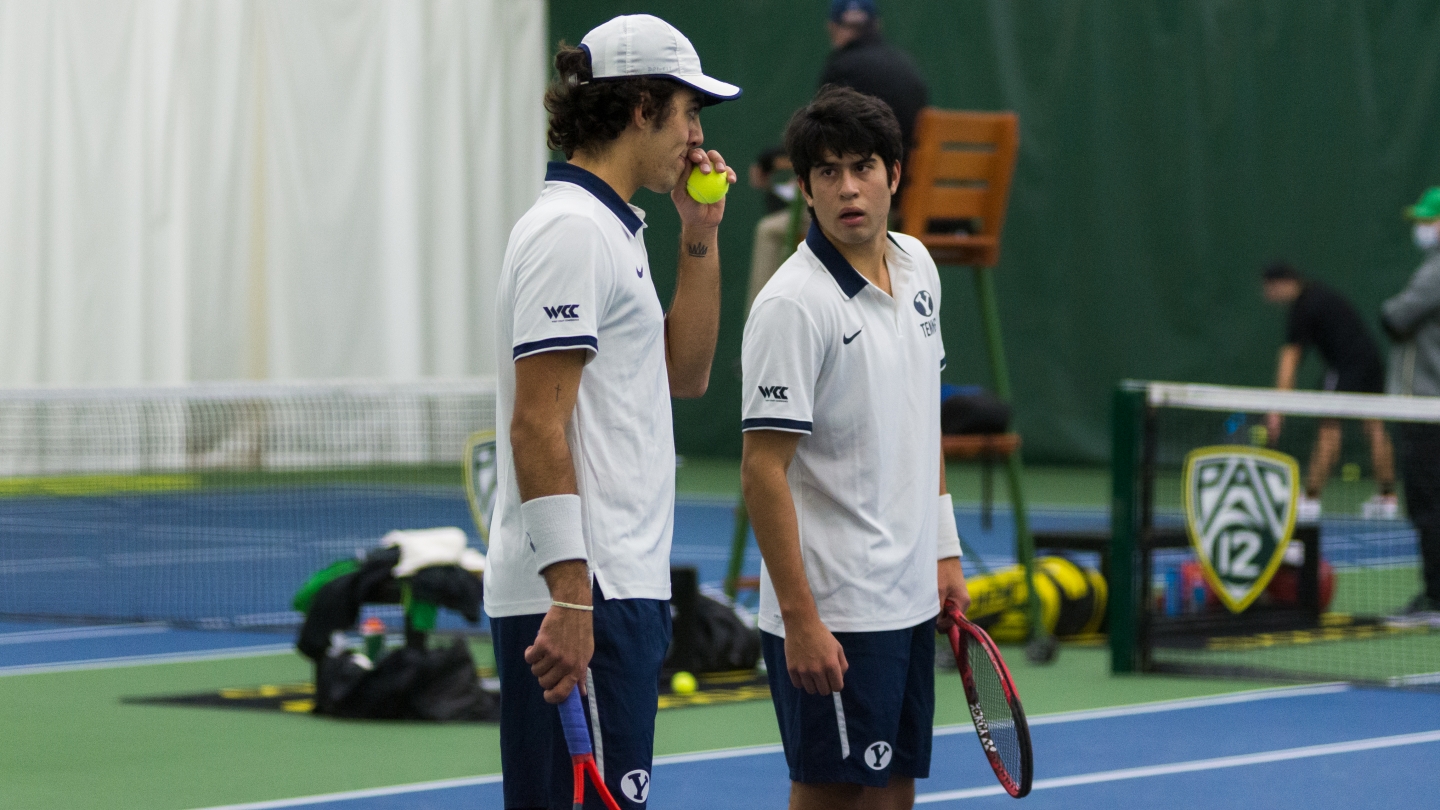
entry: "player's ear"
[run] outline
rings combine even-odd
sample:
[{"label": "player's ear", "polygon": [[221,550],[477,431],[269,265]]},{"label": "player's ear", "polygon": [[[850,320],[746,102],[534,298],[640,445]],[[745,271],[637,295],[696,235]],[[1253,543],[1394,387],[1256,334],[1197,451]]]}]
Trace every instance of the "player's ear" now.
[{"label": "player's ear", "polygon": [[646,109],[650,102],[648,93],[642,93],[640,99],[632,108],[632,117],[631,124],[637,128],[642,130],[647,129],[648,119],[646,115]]},{"label": "player's ear", "polygon": [[810,190],[809,176],[802,176],[798,174],[795,177],[796,184],[805,200],[808,205],[813,208],[813,196]]},{"label": "player's ear", "polygon": [[901,161],[895,160],[890,171],[890,191],[893,196],[898,190],[901,177]]}]

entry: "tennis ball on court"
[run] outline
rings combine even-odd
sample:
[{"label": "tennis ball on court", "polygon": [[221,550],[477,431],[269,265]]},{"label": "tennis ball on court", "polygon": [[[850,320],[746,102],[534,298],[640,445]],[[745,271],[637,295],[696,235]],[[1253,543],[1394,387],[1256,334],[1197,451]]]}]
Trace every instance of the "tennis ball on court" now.
[{"label": "tennis ball on court", "polygon": [[690,673],[686,671],[679,671],[672,676],[671,683],[671,689],[673,693],[680,695],[686,695],[694,693],[697,688],[697,682],[695,677]]},{"label": "tennis ball on court", "polygon": [[1356,463],[1347,463],[1342,466],[1342,480],[1346,482],[1356,482],[1360,480],[1361,476],[1361,472],[1360,465]]},{"label": "tennis ball on court", "polygon": [[1264,447],[1268,445],[1269,439],[1268,427],[1264,425],[1252,425],[1249,431],[1251,444],[1258,447]]},{"label": "tennis ball on court", "polygon": [[707,174],[702,172],[698,165],[693,167],[686,184],[687,193],[695,200],[703,204],[712,204],[719,201],[726,195],[729,186],[727,172],[712,168],[711,172]]}]

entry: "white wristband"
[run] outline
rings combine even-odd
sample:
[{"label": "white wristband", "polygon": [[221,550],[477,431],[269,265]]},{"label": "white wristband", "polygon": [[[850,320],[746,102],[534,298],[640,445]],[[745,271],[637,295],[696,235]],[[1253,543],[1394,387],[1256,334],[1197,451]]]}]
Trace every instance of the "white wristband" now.
[{"label": "white wristband", "polygon": [[535,570],[537,574],[554,563],[570,560],[589,561],[581,526],[581,498],[573,493],[536,498],[522,503],[520,510],[526,541],[535,556]]},{"label": "white wristband", "polygon": [[938,503],[937,526],[937,559],[941,560],[954,557],[963,557],[962,550],[954,513],[952,496],[948,493],[939,496]]}]

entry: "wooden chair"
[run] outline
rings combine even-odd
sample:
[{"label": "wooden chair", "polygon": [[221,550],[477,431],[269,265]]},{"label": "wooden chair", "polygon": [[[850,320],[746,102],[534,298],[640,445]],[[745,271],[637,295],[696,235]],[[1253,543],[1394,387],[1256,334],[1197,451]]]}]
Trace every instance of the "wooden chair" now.
[{"label": "wooden chair", "polygon": [[919,116],[916,129],[916,143],[906,167],[908,178],[903,197],[901,231],[919,238],[939,264],[992,267],[998,262],[1003,224],[1018,147],[1018,117],[1010,112],[993,113],[943,110],[926,107]]}]

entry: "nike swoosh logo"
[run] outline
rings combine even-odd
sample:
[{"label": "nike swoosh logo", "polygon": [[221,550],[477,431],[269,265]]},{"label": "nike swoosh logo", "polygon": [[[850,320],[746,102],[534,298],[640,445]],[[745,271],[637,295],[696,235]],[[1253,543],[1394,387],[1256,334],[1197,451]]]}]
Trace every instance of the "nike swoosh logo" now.
[{"label": "nike swoosh logo", "polygon": [[851,343],[863,330],[857,330],[857,332],[849,336],[842,336],[843,343],[847,345]]}]

